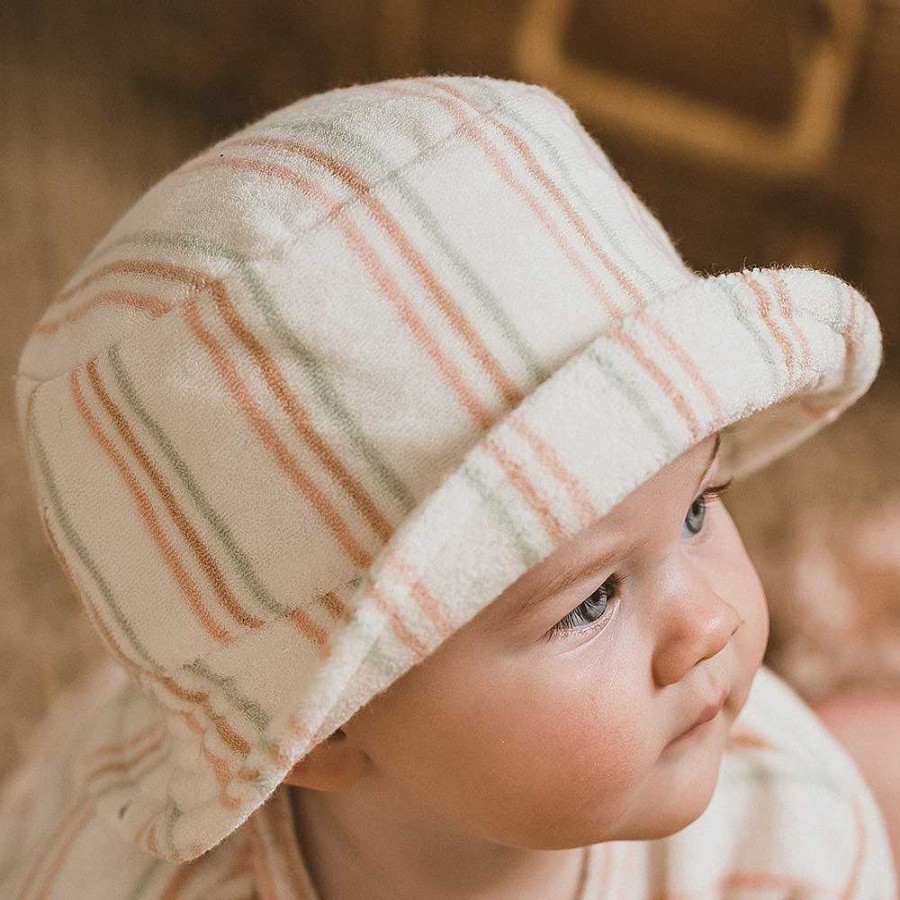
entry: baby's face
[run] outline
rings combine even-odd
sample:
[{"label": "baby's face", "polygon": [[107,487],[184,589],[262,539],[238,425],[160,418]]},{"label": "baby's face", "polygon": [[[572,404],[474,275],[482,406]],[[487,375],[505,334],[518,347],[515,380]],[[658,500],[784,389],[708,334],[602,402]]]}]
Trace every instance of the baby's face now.
[{"label": "baby's face", "polygon": [[[372,762],[371,777],[461,827],[503,844],[538,849],[560,849],[622,839],[652,839],[676,832],[698,818],[711,799],[729,729],[744,704],[768,638],[768,616],[763,589],[734,524],[720,500],[710,499],[704,511],[702,492],[718,484],[716,463],[700,481],[714,447],[713,435],[678,458],[633,492],[604,518],[523,575],[483,611],[354,716],[343,729]],[[724,697],[724,706],[712,720],[677,740],[708,707]],[[571,572],[596,563],[599,567],[559,588],[552,584]]]}]

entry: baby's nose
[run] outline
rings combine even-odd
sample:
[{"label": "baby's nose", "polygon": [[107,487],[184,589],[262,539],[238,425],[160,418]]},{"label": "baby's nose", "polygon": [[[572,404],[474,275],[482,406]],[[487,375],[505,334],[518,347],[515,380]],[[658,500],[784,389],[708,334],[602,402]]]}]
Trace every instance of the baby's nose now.
[{"label": "baby's nose", "polygon": [[657,637],[653,661],[654,679],[658,685],[665,686],[679,681],[697,664],[716,655],[724,649],[744,621],[738,610],[708,585],[673,592],[655,606],[655,613],[660,619],[655,630]]}]

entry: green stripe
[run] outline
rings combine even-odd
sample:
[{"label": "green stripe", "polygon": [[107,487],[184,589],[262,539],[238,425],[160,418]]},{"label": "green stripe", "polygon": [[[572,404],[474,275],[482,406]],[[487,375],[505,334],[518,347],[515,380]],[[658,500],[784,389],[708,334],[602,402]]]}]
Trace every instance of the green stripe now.
[{"label": "green stripe", "polygon": [[133,770],[131,775],[108,782],[101,788],[96,790],[91,790],[92,797],[99,798],[107,794],[133,786],[146,775],[158,768],[171,756],[172,748],[170,744],[164,753],[140,768]]},{"label": "green stripe", "polygon": [[248,555],[238,543],[226,523],[213,507],[192,474],[190,470],[158,423],[149,414],[123,364],[118,346],[112,344],[106,352],[119,388],[132,410],[138,417],[155,440],[203,516],[210,524],[225,548],[243,583],[260,605],[279,615],[285,615],[288,610],[284,605],[278,602],[264,586],[254,569]]},{"label": "green stripe", "polygon": [[151,860],[147,865],[132,889],[128,895],[127,900],[139,900],[144,894],[154,874],[165,862],[158,858],[151,858]]},{"label": "green stripe", "polygon": [[271,716],[257,703],[241,694],[235,686],[234,677],[221,675],[215,672],[204,662],[198,658],[192,662],[183,664],[182,668],[195,674],[215,684],[224,696],[228,698],[232,705],[243,713],[246,718],[261,732],[266,730],[271,720]]},{"label": "green stripe", "polygon": [[[510,514],[505,504],[500,501],[496,491],[488,488],[470,463],[465,463],[461,469],[461,473],[480,496],[483,505],[493,512],[497,520],[513,541],[521,559],[528,569],[544,558],[541,550],[535,547],[529,542],[525,532]],[[509,479],[504,479],[503,484],[507,484]]]},{"label": "green stripe", "polygon": [[[404,176],[408,165],[376,180],[379,188],[389,182],[406,203],[408,210],[417,217],[421,225],[464,281],[469,291],[480,303],[480,310],[489,317],[519,354],[529,372],[532,388],[546,379],[548,373],[541,365],[535,352],[526,342],[496,296],[469,263],[461,251],[454,246],[429,206]],[[365,141],[351,131],[328,120],[310,120],[297,124],[282,125],[276,132],[287,133],[298,138],[310,138],[314,132],[326,132],[331,141],[340,141],[348,150],[347,159],[367,158],[375,160],[382,170],[388,171],[389,165],[372,142]],[[420,154],[412,162],[418,163],[426,157]]]},{"label": "green stripe", "polygon": [[175,825],[177,821],[182,815],[182,811],[176,802],[172,800],[170,809],[167,818],[164,831],[164,839],[172,854],[177,856],[179,851],[174,842],[174,838],[173,834]]},{"label": "green stripe", "polygon": [[390,491],[407,514],[416,506],[416,498],[367,437],[358,423],[343,404],[334,386],[316,357],[299,339],[292,328],[287,324],[256,271],[244,257],[220,245],[192,236],[188,237],[150,232],[144,235],[148,243],[170,244],[228,258],[236,264],[252,299],[263,314],[270,329],[282,342],[310,379],[324,410],[330,412],[346,436],[381,478],[381,482]]},{"label": "green stripe", "polygon": [[[616,373],[611,364],[600,356],[596,347],[590,346],[585,354],[606,374],[615,380],[620,390],[628,396],[633,408],[639,411],[648,425],[656,434],[671,456],[680,446],[680,442],[667,435],[663,421],[649,409],[644,396],[627,380],[622,378]],[[754,340],[770,369],[777,370],[778,365],[765,338],[760,332],[760,327],[766,328],[760,318],[749,315],[747,308],[731,285],[716,279],[706,279],[707,283],[715,283],[728,296],[736,319]],[[676,303],[677,299],[672,297],[662,302]],[[646,312],[652,314],[652,307],[659,301],[655,301]],[[772,389],[778,389],[776,384]]]},{"label": "green stripe", "polygon": [[730,755],[733,751],[728,752],[735,768],[723,767],[722,776],[724,781],[736,786],[750,784],[757,788],[767,784],[788,782],[794,784],[811,785],[825,790],[832,795],[842,800],[850,799],[847,792],[838,780],[829,777],[825,772],[810,771],[805,769],[780,770],[755,759],[740,760],[741,765],[738,769],[738,760]]},{"label": "green stripe", "polygon": [[236,251],[196,234],[173,233],[152,231],[135,232],[125,235],[103,248],[102,255],[124,245],[193,251],[206,257],[227,260],[242,281],[251,299],[265,318],[269,327],[307,374],[323,410],[330,413],[341,430],[378,475],[380,483],[395,499],[406,514],[415,507],[417,500],[411,491],[383,457],[342,402],[328,375],[315,356],[298,338],[287,324],[248,258]]},{"label": "green stripe", "polygon": [[57,518],[67,538],[83,564],[93,577],[108,608],[112,613],[121,631],[127,638],[136,654],[156,671],[162,671],[162,666],[152,658],[138,637],[131,623],[120,608],[112,592],[71,522],[63,506],[59,491],[42,442],[38,432],[36,417],[32,430],[39,463],[45,484]]},{"label": "green stripe", "polygon": [[597,347],[593,344],[585,350],[585,357],[597,367],[603,375],[613,382],[628,399],[632,408],[640,414],[648,428],[655,433],[661,445],[665,448],[668,455],[673,458],[681,445],[679,439],[667,433],[663,418],[653,410],[647,402],[647,398],[635,385],[631,380],[622,376],[613,366],[612,358],[605,358],[601,356]]},{"label": "green stripe", "polygon": [[[635,273],[639,275],[657,298],[663,298],[665,291],[626,249],[615,231],[582,191],[565,162],[560,155],[555,144],[532,126],[527,119],[507,107],[502,109],[500,117],[514,122],[520,130],[526,132],[534,142],[541,145],[546,155],[552,159],[557,171],[561,176],[569,194],[578,197],[584,209],[588,210],[591,216],[599,226],[606,241],[625,262],[628,277]],[[496,98],[496,91],[484,84],[480,92],[492,100]],[[547,177],[556,184],[556,180],[547,173]],[[556,198],[551,198],[558,203]],[[640,203],[639,198],[634,198]]]},{"label": "green stripe", "polygon": [[[743,301],[732,283],[725,280],[724,276],[715,276],[709,280],[718,286],[722,291],[728,295],[737,319],[754,340],[759,348],[760,354],[765,359],[775,378],[771,386],[772,392],[777,392],[780,387],[777,377],[777,373],[781,366],[772,352],[772,348],[766,336],[774,342],[775,338],[760,316],[750,314],[747,309],[747,304]],[[758,303],[758,299],[754,296],[754,303]]]},{"label": "green stripe", "polygon": [[[70,521],[62,505],[58,489],[39,435],[36,422],[33,429],[36,454],[57,519],[72,546],[94,579],[121,632],[125,635],[137,655],[159,674],[166,671],[162,665],[152,658],[138,637],[131,623],[123,613],[106,582]],[[226,698],[256,726],[263,719],[268,723],[268,716],[258,705],[242,698],[230,688],[231,679],[219,675],[202,663],[202,671],[198,670],[196,662],[183,665],[182,668],[193,672],[217,684]]]}]

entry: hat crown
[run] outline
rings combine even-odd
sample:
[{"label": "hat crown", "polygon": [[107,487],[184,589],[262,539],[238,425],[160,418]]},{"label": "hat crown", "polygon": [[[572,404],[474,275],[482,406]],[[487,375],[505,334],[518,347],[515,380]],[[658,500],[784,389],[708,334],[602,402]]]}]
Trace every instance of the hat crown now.
[{"label": "hat crown", "polygon": [[[562,294],[534,264],[532,236],[518,233],[527,218],[544,241],[578,267],[579,292],[587,291],[595,308],[629,309],[644,294],[656,295],[685,281],[691,274],[658,221],[624,181],[564,101],[545,87],[483,76],[444,76],[402,79],[330,90],[295,102],[215,144],[162,179],[122,216],[49,305],[21,354],[18,372],[43,382],[84,363],[190,297],[206,274],[226,278],[244,263],[287,271],[300,280],[284,302],[296,314],[313,314],[342,286],[343,269],[365,270],[365,254],[355,246],[353,232],[359,229],[384,242],[374,246],[399,255],[400,268],[412,268],[428,282],[434,254],[454,252],[445,240],[471,240],[457,252],[481,254],[471,261],[469,278],[482,278],[479,265],[493,272],[499,260],[514,257],[529,287],[509,317],[580,304],[577,296]],[[320,241],[336,220],[346,220],[341,254],[316,258]],[[162,304],[151,305],[147,294],[161,294]],[[413,206],[396,213],[391,208],[407,201]],[[437,289],[433,279],[418,290]]]}]

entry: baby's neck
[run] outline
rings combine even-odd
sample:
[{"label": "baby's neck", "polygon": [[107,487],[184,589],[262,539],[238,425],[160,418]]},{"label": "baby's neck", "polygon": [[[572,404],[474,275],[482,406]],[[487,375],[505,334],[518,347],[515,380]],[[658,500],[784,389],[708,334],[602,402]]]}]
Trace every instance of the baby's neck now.
[{"label": "baby's neck", "polygon": [[309,874],[320,900],[338,900],[349,897],[365,897],[369,900],[492,900],[544,900],[548,897],[576,900],[585,855],[582,848],[558,850],[531,850],[509,847],[455,831],[443,826],[429,827],[424,820],[404,822],[402,816],[387,813],[375,804],[355,802],[362,798],[304,789],[290,788],[295,828]]}]

